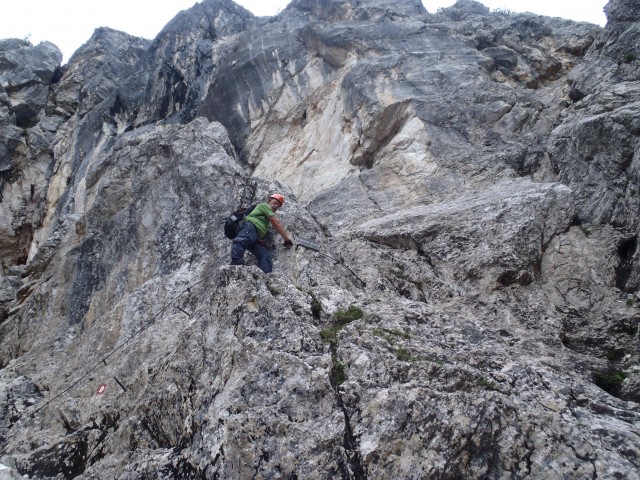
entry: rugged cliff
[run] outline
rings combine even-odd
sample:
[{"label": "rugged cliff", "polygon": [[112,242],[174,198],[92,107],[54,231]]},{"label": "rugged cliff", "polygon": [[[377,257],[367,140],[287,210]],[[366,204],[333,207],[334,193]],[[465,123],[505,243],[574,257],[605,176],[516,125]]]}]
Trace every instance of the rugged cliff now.
[{"label": "rugged cliff", "polygon": [[[258,18],[229,0],[205,0],[178,14],[152,42],[102,27],[61,67],[61,52],[50,42],[34,46],[20,40],[0,40],[0,437],[0,478],[276,478],[323,479],[640,478],[639,206],[640,202],[640,9],[636,0],[610,0],[606,28],[528,14],[492,12],[477,2],[464,0],[437,13],[426,11],[419,0],[294,0],[276,17]],[[229,212],[277,190],[288,198],[279,216],[294,238],[313,240],[321,250],[283,250],[278,237],[268,239],[275,258],[275,273],[266,276],[256,266],[229,267],[229,244],[219,222]]]}]

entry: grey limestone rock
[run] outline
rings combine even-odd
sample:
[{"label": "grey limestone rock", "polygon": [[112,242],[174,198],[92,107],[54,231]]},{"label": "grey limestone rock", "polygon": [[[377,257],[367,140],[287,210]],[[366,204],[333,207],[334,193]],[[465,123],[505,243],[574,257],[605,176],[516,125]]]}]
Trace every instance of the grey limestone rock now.
[{"label": "grey limestone rock", "polygon": [[[0,461],[0,476],[48,479],[180,478],[453,479],[640,478],[638,190],[638,120],[637,9],[634,1],[611,0],[607,27],[489,9],[477,2],[463,1],[437,12],[427,12],[419,1],[296,0],[275,17],[258,18],[229,0],[205,0],[178,14],[152,42],[102,27],[60,68],[54,46],[32,47],[19,40],[0,41],[0,182]],[[277,233],[265,237],[274,259],[274,274],[263,274],[248,253],[246,266],[228,266],[230,245],[220,223],[234,209],[260,201],[276,190],[287,197],[277,215],[295,241],[305,239],[318,247],[285,249]],[[45,91],[17,109],[15,93],[29,91],[28,75]],[[8,60],[19,54],[48,66],[27,71]]]},{"label": "grey limestone rock", "polygon": [[567,231],[573,219],[573,198],[569,189],[561,185],[550,185],[516,182],[503,182],[488,190],[466,196],[460,196],[453,201],[407,209],[363,223],[356,228],[355,233],[372,241],[402,248],[412,248],[425,256],[442,278],[459,283],[467,280],[480,281],[484,290],[492,285],[529,284],[540,274],[543,253],[552,238]]},{"label": "grey limestone rock", "polygon": [[640,18],[640,9],[637,4],[631,0],[626,0],[622,1],[610,1],[605,5],[604,9],[608,22],[637,22]]},{"label": "grey limestone rock", "polygon": [[13,40],[4,40],[0,45],[0,84],[9,97],[17,126],[26,127],[32,126],[36,123],[46,104],[49,92],[49,86],[55,78],[56,72],[62,61],[62,53],[56,46],[49,42],[44,42],[34,47],[25,41]]},{"label": "grey limestone rock", "polygon": [[[610,19],[601,37],[585,55],[585,61],[572,72],[570,97],[577,107],[553,132],[549,140],[549,152],[553,168],[558,174],[558,178],[576,192],[578,217],[581,221],[597,223],[610,223],[624,231],[627,238],[621,248],[621,266],[617,283],[619,287],[631,292],[638,289],[639,270],[637,242],[639,225],[637,212],[639,207],[637,193],[639,180],[637,110],[639,68],[637,47],[638,23],[630,20],[637,18],[638,8],[629,2],[608,2],[606,9]],[[600,187],[597,178],[602,176],[614,180],[609,182],[606,191]]]}]

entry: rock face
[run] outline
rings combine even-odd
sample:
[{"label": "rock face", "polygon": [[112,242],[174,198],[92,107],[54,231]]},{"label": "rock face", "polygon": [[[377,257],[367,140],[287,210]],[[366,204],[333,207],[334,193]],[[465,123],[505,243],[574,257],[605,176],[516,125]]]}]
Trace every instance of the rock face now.
[{"label": "rock face", "polygon": [[[613,0],[606,5],[607,27],[523,14],[491,11],[478,2],[463,0],[434,14],[416,0],[294,0],[276,17],[258,18],[229,0],[205,0],[178,14],[152,42],[101,27],[64,67],[57,47],[0,40],[0,368],[0,477],[56,479],[167,478],[407,479],[412,478],[640,478],[639,201],[640,10],[634,0]],[[321,251],[282,249],[278,235],[267,237],[275,259],[275,273],[264,275],[248,256],[248,267],[229,267],[229,246],[219,221],[239,206],[257,202],[276,190],[288,198],[278,215],[293,237],[315,241]]]},{"label": "rock face", "polygon": [[59,118],[46,114],[46,107],[52,86],[59,80],[59,68],[62,57],[61,51],[51,43],[46,42],[34,47],[22,40],[1,40],[0,45],[0,198],[2,205],[0,216],[0,251],[3,269],[25,262],[34,229],[39,223],[42,213],[41,202],[47,187],[47,172],[53,164],[51,152],[54,134],[60,124]]}]

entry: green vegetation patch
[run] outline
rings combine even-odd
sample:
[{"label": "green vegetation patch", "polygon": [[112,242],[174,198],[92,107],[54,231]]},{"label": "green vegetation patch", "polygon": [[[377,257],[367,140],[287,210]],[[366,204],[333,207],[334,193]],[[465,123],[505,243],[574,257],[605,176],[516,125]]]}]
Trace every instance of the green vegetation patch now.
[{"label": "green vegetation patch", "polygon": [[496,384],[484,378],[482,378],[478,380],[479,385],[480,385],[486,389],[492,391],[496,390]]},{"label": "green vegetation patch", "polygon": [[347,310],[339,309],[335,312],[333,325],[331,327],[321,330],[320,335],[323,340],[334,345],[337,343],[337,333],[348,324],[363,317],[364,313],[361,309],[354,305],[351,305]]},{"label": "green vegetation patch", "polygon": [[625,373],[619,370],[613,370],[615,371],[599,372],[594,373],[594,381],[597,386],[614,396],[619,396],[622,384],[626,377]]},{"label": "green vegetation patch", "polygon": [[406,339],[410,339],[411,335],[403,331],[392,329],[375,329],[389,335],[395,336],[396,337],[400,337]]},{"label": "green vegetation patch", "polygon": [[581,225],[580,228],[584,234],[587,238],[591,236],[592,232],[587,226],[583,225]]},{"label": "green vegetation patch", "polygon": [[352,304],[347,310],[339,309],[334,313],[335,319],[335,324],[344,326],[356,320],[360,319],[364,316],[364,312],[358,307]]},{"label": "green vegetation patch", "polygon": [[336,359],[333,363],[332,370],[332,375],[336,386],[342,385],[347,379],[345,371],[345,364],[340,361]]},{"label": "green vegetation patch", "polygon": [[396,355],[397,359],[401,361],[412,362],[417,360],[418,358],[413,356],[409,350],[404,348],[398,348],[396,351]]},{"label": "green vegetation patch", "polygon": [[377,329],[377,328],[372,331],[372,335],[384,338],[391,346],[395,343],[398,338],[409,339],[411,338],[411,335],[405,332],[397,330],[391,329]]},{"label": "green vegetation patch", "polygon": [[337,332],[341,329],[336,327],[330,327],[332,328],[327,328],[320,331],[320,335],[323,340],[327,342],[335,345],[337,342]]}]

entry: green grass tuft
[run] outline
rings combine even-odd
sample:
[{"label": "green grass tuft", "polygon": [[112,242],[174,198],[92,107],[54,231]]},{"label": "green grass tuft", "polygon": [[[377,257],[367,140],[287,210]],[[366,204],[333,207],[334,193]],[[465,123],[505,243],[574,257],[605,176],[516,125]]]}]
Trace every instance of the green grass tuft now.
[{"label": "green grass tuft", "polygon": [[337,333],[348,324],[363,317],[364,313],[362,310],[354,305],[351,305],[348,310],[338,309],[334,315],[334,321],[331,327],[321,330],[320,335],[323,340],[334,345],[337,345]]},{"label": "green grass tuft", "polygon": [[346,311],[342,309],[338,309],[334,314],[335,318],[335,323],[343,326],[356,320],[360,319],[364,316],[364,312],[358,307],[352,304]]},{"label": "green grass tuft", "polygon": [[607,392],[614,396],[618,396],[619,395],[622,384],[626,377],[625,373],[619,370],[603,372],[596,372],[594,375],[594,380],[595,384]]},{"label": "green grass tuft", "polygon": [[345,371],[345,364],[340,361],[336,359],[333,363],[332,372],[333,376],[336,386],[342,385],[347,379]]},{"label": "green grass tuft", "polygon": [[396,355],[397,359],[401,361],[412,362],[418,359],[415,357],[411,354],[409,350],[404,348],[398,348],[396,351]]},{"label": "green grass tuft", "polygon": [[391,329],[381,329],[375,328],[377,329],[372,330],[372,334],[379,337],[384,338],[390,345],[394,345],[398,338],[409,339],[411,338],[411,335],[405,332],[397,330]]},{"label": "green grass tuft", "polygon": [[492,391],[496,390],[496,386],[495,383],[483,378],[482,378],[478,380],[479,384],[486,389]]},{"label": "green grass tuft", "polygon": [[329,328],[327,328],[320,331],[320,335],[323,340],[331,344],[336,345],[337,343],[337,333],[339,330],[339,328],[333,327]]}]

